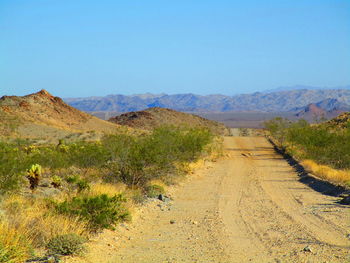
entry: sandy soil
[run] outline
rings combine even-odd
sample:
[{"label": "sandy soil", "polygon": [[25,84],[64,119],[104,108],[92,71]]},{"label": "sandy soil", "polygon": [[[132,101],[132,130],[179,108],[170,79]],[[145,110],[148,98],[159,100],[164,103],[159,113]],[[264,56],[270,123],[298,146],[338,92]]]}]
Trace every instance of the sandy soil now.
[{"label": "sandy soil", "polygon": [[174,200],[167,202],[156,200],[151,201],[140,211],[133,224],[123,224],[116,232],[106,231],[90,244],[91,252],[83,258],[74,258],[67,262],[115,263],[120,262],[228,262],[350,262],[349,254],[350,242],[350,225],[349,207],[338,204],[339,198],[322,194],[301,183],[297,174],[281,156],[277,155],[264,137],[226,137],[225,144],[227,158],[214,163],[208,163],[170,194]]}]

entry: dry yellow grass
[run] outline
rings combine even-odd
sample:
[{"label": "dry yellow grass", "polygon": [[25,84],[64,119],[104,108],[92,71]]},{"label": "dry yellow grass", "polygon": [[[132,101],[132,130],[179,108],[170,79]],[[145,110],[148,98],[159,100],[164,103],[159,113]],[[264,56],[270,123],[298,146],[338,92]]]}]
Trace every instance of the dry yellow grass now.
[{"label": "dry yellow grass", "polygon": [[46,201],[36,199],[32,200],[19,196],[13,196],[4,201],[3,205],[8,223],[12,227],[18,229],[20,234],[27,237],[35,247],[40,247],[46,244],[52,237],[63,234],[74,233],[81,235],[87,235],[87,226],[85,222],[76,217],[70,217],[63,215],[59,215],[51,212],[48,207]]},{"label": "dry yellow grass", "polygon": [[106,194],[109,196],[113,196],[121,193],[125,191],[127,186],[121,183],[117,184],[99,183],[94,183],[96,184],[92,184],[89,193],[91,195],[95,195]]},{"label": "dry yellow grass", "polygon": [[30,240],[27,239],[25,235],[23,235],[23,229],[17,229],[12,225],[7,222],[3,221],[0,224],[0,262],[14,263],[23,262],[30,257],[31,251],[31,245]]},{"label": "dry yellow grass", "polygon": [[348,170],[337,170],[330,167],[324,165],[320,165],[315,162],[311,160],[305,160],[301,162],[301,165],[309,172],[321,178],[334,183],[341,184],[346,184],[350,182],[350,171]]}]

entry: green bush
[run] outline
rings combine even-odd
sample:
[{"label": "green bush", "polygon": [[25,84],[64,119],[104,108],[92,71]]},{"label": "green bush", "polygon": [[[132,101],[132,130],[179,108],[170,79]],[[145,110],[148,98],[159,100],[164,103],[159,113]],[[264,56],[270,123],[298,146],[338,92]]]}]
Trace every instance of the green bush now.
[{"label": "green bush", "polygon": [[84,238],[74,233],[70,234],[66,234],[57,236],[53,238],[47,243],[46,248],[47,248],[49,253],[51,254],[68,255],[75,255],[80,254],[85,251],[84,244],[87,240]]},{"label": "green bush", "polygon": [[165,192],[164,188],[162,186],[154,184],[155,185],[150,185],[145,187],[145,192],[147,196],[151,198],[155,198],[159,196],[160,194],[164,194]]},{"label": "green bush", "polygon": [[83,179],[79,179],[76,183],[76,184],[78,188],[78,192],[81,192],[85,190],[89,190],[90,188],[89,182],[87,180]]},{"label": "green bush", "polygon": [[273,137],[277,139],[281,147],[285,148],[290,153],[302,159],[311,159],[320,164],[328,165],[334,168],[341,169],[350,169],[350,128],[340,129],[335,131],[326,125],[322,124],[315,125],[311,125],[304,120],[300,120],[294,123],[290,122],[287,123],[281,119],[275,119],[268,122],[267,123],[266,127],[270,132]]},{"label": "green bush", "polygon": [[109,136],[105,137],[102,143],[106,146],[111,153],[111,157],[106,167],[110,169],[115,178],[130,186],[145,186],[149,180],[163,177],[172,174],[176,174],[178,164],[195,160],[204,152],[204,147],[212,141],[213,137],[209,131],[204,129],[186,129],[166,126],[155,129],[151,134],[136,138],[132,136],[123,134]]},{"label": "green bush", "polygon": [[[136,136],[127,134],[121,134],[105,136],[101,142],[86,142],[82,141],[70,144],[50,145],[41,145],[37,146],[33,145],[28,141],[19,140],[14,143],[8,143],[0,142],[0,194],[11,191],[19,187],[21,181],[21,177],[32,164],[36,164],[48,171],[52,171],[74,167],[83,169],[94,168],[107,168],[110,172],[113,181],[121,181],[129,186],[145,186],[150,180],[158,178],[173,176],[177,174],[182,164],[196,160],[205,151],[205,147],[212,141],[213,137],[211,133],[205,129],[189,129],[169,126],[166,126],[155,129],[152,133],[140,136]],[[76,179],[77,187],[82,190],[87,184]],[[30,187],[35,188],[37,184],[33,180]],[[66,180],[75,180],[74,178],[68,179]],[[30,178],[40,178],[31,176]]]},{"label": "green bush", "polygon": [[68,176],[65,178],[66,182],[71,184],[76,183],[78,182],[80,178],[79,177],[78,175],[72,175]]},{"label": "green bush", "polygon": [[121,194],[117,195],[113,197],[109,197],[105,194],[92,197],[87,196],[79,197],[75,197],[71,200],[67,200],[63,202],[56,205],[56,210],[60,213],[75,215],[77,215],[88,221],[92,231],[97,231],[106,228],[113,229],[113,226],[118,222],[123,221],[129,219],[130,215],[128,211],[123,204],[126,200]]},{"label": "green bush", "polygon": [[81,179],[78,175],[72,175],[65,178],[65,180],[70,184],[74,184],[78,189],[78,191],[79,193],[85,190],[89,190],[90,188],[89,182],[85,179]]},{"label": "green bush", "polygon": [[21,173],[25,171],[27,167],[23,161],[24,153],[21,153],[18,147],[5,143],[0,142],[0,194],[2,194],[18,189],[24,179]]}]

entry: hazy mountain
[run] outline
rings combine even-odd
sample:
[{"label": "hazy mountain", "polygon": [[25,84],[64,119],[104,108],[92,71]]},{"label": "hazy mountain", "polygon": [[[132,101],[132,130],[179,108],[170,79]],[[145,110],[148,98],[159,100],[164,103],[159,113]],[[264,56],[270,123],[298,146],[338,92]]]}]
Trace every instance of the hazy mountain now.
[{"label": "hazy mountain", "polygon": [[347,104],[339,101],[337,99],[330,98],[326,99],[315,104],[317,106],[329,112],[330,111],[350,111],[350,105]]},{"label": "hazy mountain", "polygon": [[350,85],[346,86],[330,87],[317,87],[302,85],[294,85],[296,86],[281,87],[275,88],[277,89],[266,90],[261,93],[269,93],[285,91],[300,90],[304,90],[302,89],[309,90],[336,90],[341,89],[346,90],[350,90]]},{"label": "hazy mountain", "polygon": [[245,94],[232,96],[218,95],[207,95],[205,96],[193,94],[180,94],[170,95],[162,94],[150,96],[150,94],[133,95],[129,96],[121,95],[109,95],[105,97],[70,98],[64,100],[69,104],[74,107],[84,111],[106,111],[125,112],[142,110],[151,107],[161,107],[168,108],[180,111],[193,112],[218,112],[241,111],[263,111],[270,112],[291,111],[309,104],[319,102],[329,98],[335,99],[341,103],[350,104],[350,90],[345,89],[315,90],[302,89],[300,90],[295,90],[266,93],[257,92],[252,94]]}]

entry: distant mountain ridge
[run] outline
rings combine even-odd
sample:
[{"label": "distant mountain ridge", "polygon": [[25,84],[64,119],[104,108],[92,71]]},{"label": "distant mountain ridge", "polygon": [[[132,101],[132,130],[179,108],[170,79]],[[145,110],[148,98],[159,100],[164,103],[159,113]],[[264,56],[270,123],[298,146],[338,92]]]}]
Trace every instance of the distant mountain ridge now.
[{"label": "distant mountain ridge", "polygon": [[218,94],[214,95],[198,95],[190,93],[186,94],[177,94],[173,95],[161,94],[156,95],[152,94],[144,94],[125,96],[127,95],[110,95],[103,97],[71,98],[63,99],[70,105],[81,110],[90,112],[103,111],[109,111],[122,112],[137,111],[152,107],[157,107],[168,108],[179,111],[188,112],[219,112],[242,111],[257,111],[272,112],[295,111],[296,108],[300,108],[312,103],[316,103],[328,99],[335,99],[341,103],[350,105],[350,89],[320,89],[316,90],[302,89],[295,89],[297,90],[282,91],[267,93],[258,92],[250,94],[244,94],[232,96],[227,96]]},{"label": "distant mountain ridge", "polygon": [[350,90],[350,85],[345,86],[331,87],[316,87],[304,85],[295,85],[295,86],[277,87],[279,88],[268,90],[262,91],[262,93],[270,93],[283,91],[302,90],[306,89],[307,90],[335,90],[339,89],[346,90]]}]

